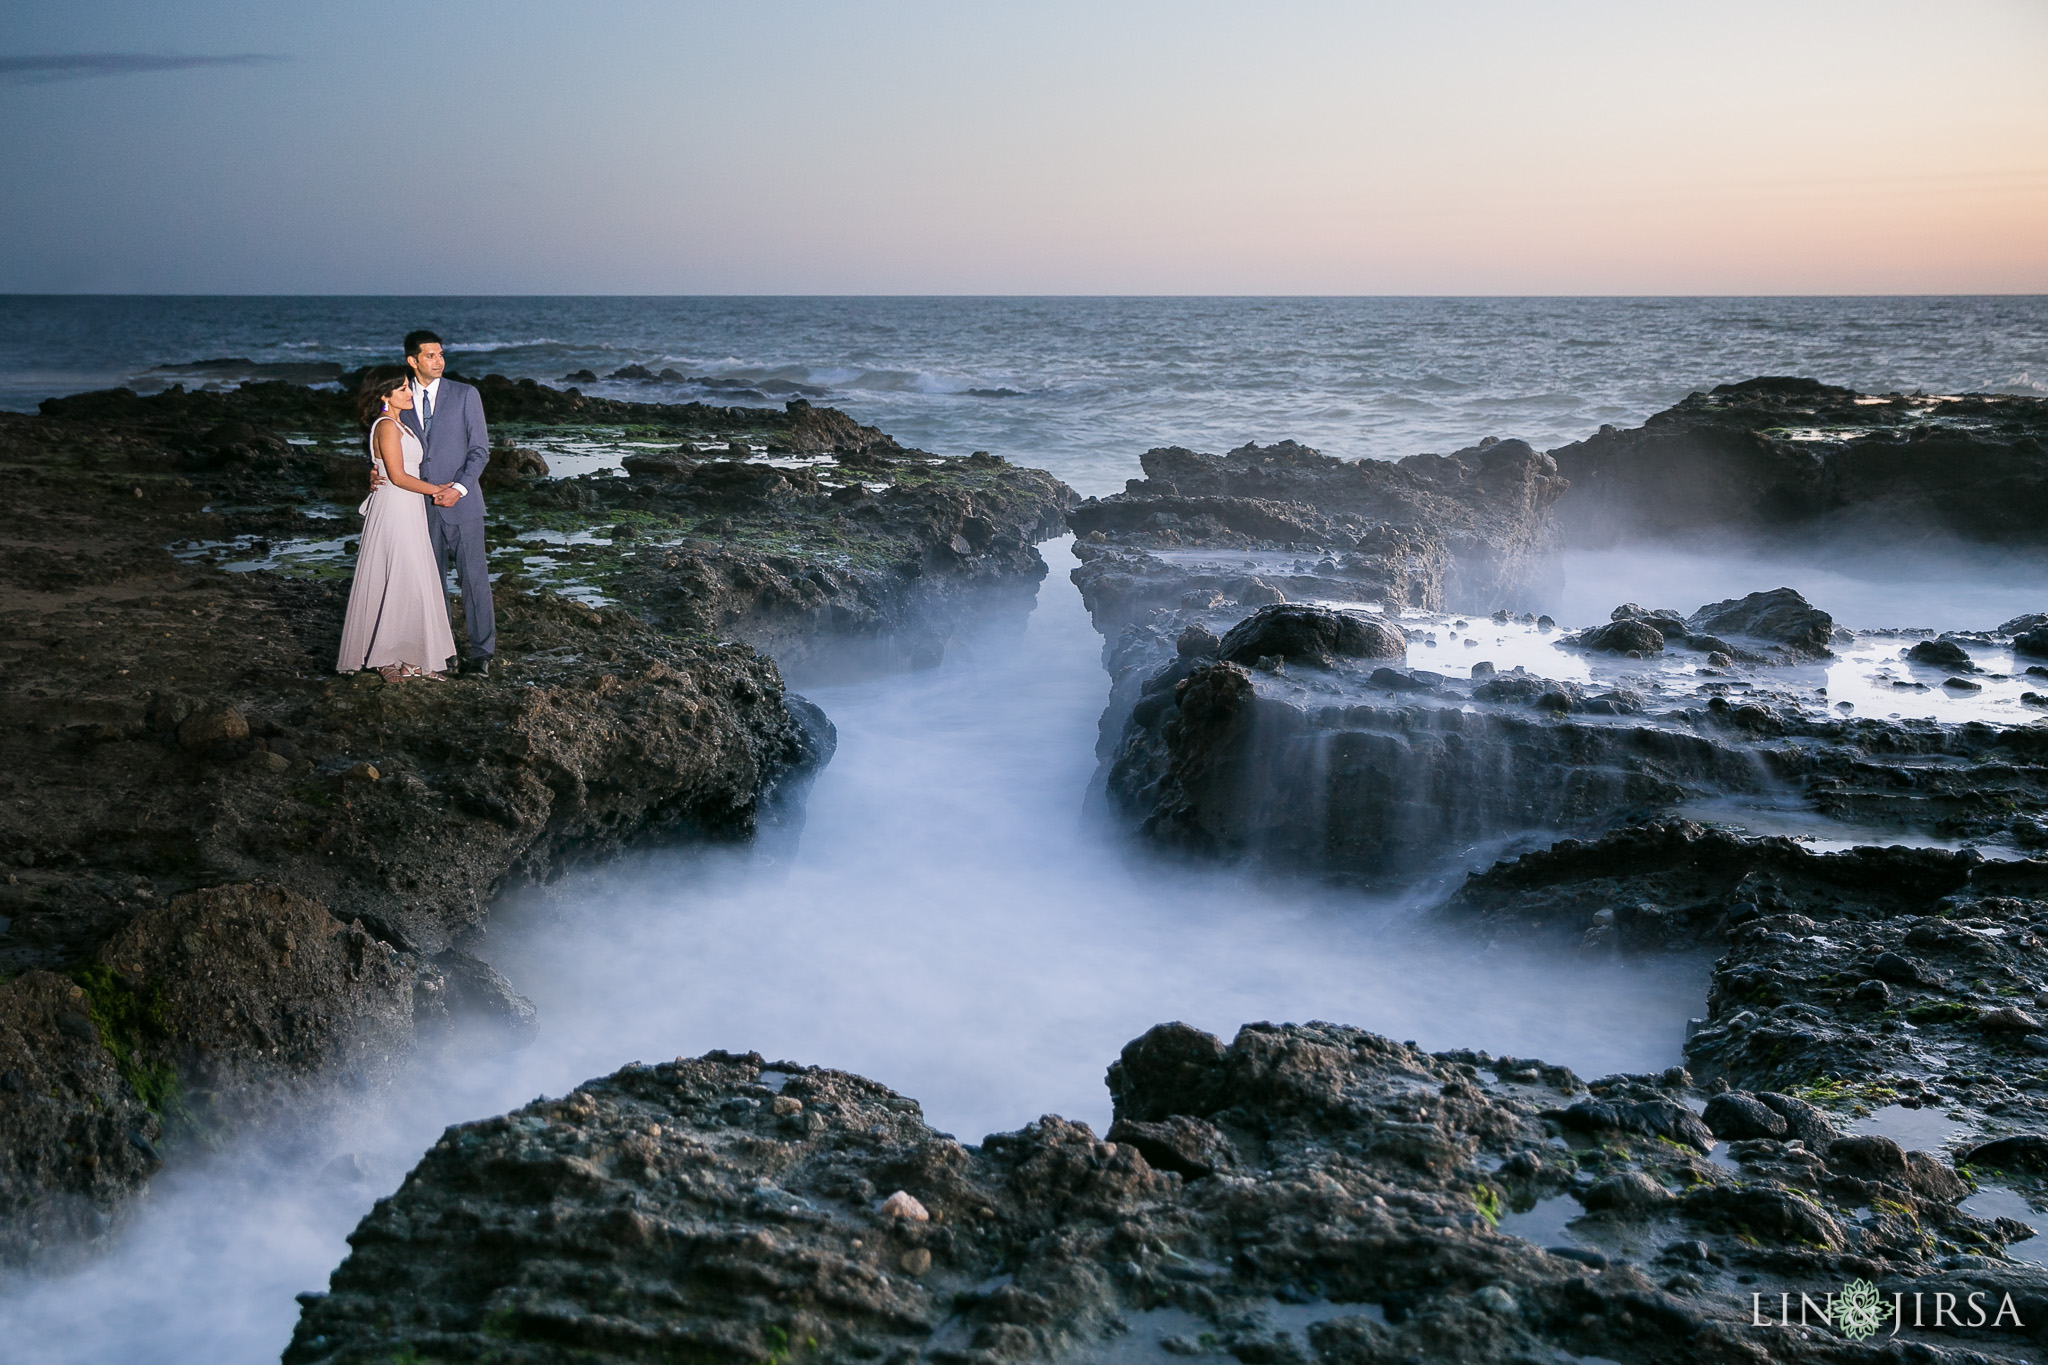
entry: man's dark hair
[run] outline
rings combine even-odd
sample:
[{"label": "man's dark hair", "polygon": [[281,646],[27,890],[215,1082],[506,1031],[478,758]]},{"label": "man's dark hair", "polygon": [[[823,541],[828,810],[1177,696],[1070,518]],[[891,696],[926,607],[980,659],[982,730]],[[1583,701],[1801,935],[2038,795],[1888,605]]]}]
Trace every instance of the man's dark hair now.
[{"label": "man's dark hair", "polygon": [[408,357],[417,356],[425,344],[444,344],[439,336],[430,330],[421,329],[410,332],[404,337],[404,354]]}]

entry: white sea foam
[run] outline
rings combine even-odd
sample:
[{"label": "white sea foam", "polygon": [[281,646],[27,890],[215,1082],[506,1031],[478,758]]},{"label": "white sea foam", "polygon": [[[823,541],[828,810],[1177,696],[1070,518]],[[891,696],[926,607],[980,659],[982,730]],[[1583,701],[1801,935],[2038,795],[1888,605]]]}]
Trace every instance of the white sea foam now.
[{"label": "white sea foam", "polygon": [[[1109,1115],[1102,1073],[1123,1043],[1153,1023],[1178,1018],[1227,1034],[1243,1021],[1328,1018],[1438,1047],[1469,1045],[1562,1061],[1588,1073],[1661,1067],[1678,1059],[1685,1019],[1703,1005],[1704,966],[1677,960],[1625,965],[1429,945],[1404,933],[1406,906],[1133,856],[1082,823],[1080,809],[1105,682],[1094,636],[1054,545],[1054,572],[1026,636],[962,645],[940,669],[816,692],[840,728],[840,752],[817,783],[799,847],[650,854],[516,896],[498,912],[485,952],[540,1005],[540,1037],[519,1054],[446,1058],[414,1067],[389,1103],[337,1131],[330,1151],[294,1159],[254,1142],[162,1180],[119,1248],[79,1275],[10,1285],[0,1297],[0,1337],[12,1357],[46,1364],[274,1361],[296,1317],[293,1293],[322,1288],[353,1223],[398,1180],[445,1123],[501,1111],[626,1064],[723,1047],[866,1073],[922,1100],[932,1123],[969,1141],[1055,1111],[1103,1127]],[[373,1174],[364,1184],[338,1182],[321,1169],[335,1152],[356,1155]]]}]

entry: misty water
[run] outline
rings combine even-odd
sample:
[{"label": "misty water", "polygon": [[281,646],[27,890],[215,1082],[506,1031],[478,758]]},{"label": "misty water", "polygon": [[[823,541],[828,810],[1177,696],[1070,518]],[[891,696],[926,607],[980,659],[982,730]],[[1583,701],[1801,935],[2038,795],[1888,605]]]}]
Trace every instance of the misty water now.
[{"label": "misty water", "polygon": [[[183,1157],[155,1182],[110,1253],[78,1271],[0,1284],[0,1357],[45,1362],[274,1361],[296,1320],[295,1293],[323,1288],[352,1228],[448,1124],[501,1112],[637,1061],[727,1048],[865,1073],[922,1101],[931,1123],[970,1142],[1052,1111],[1104,1126],[1103,1070],[1126,1040],[1176,1017],[1226,1034],[1248,1020],[1334,1019],[1424,1044],[1540,1056],[1589,1074],[1669,1066],[1704,998],[1705,964],[1504,957],[1411,932],[1430,887],[1386,900],[1146,856],[1082,816],[1107,676],[1057,544],[1028,630],[958,642],[939,669],[809,691],[839,727],[839,751],[810,794],[807,828],[793,847],[655,850],[507,898],[479,949],[539,1005],[539,1036],[524,1050],[420,1057],[385,1098],[350,1107],[312,1150],[256,1135],[227,1152]],[[1867,390],[2048,390],[2048,301],[2033,299],[0,299],[0,408],[117,382],[161,388],[150,368],[220,357],[362,365],[422,322],[445,332],[458,368],[557,381],[569,370],[644,364],[728,383],[796,384],[915,445],[953,455],[988,448],[1098,495],[1117,490],[1149,446],[1179,443],[1214,451],[1292,436],[1344,456],[1396,457],[1502,435],[1553,448],[1610,422],[1631,426],[1695,389],[1763,374],[1805,374]],[[1838,543],[1795,556],[1718,541],[1646,552],[1574,552],[1558,620],[1590,624],[1625,599],[1686,612],[1721,598],[1789,584],[1853,628],[1983,629],[2041,605],[2048,564],[1933,544],[1877,557]],[[619,398],[758,402],[699,385],[602,381],[585,389]]]},{"label": "misty water", "polygon": [[723,1048],[864,1073],[922,1101],[930,1123],[971,1142],[1053,1111],[1104,1128],[1110,1111],[1102,1073],[1124,1043],[1154,1023],[1178,1018],[1227,1035],[1245,1021],[1339,1020],[1438,1048],[1469,1046],[1563,1062],[1588,1075],[1663,1067],[1678,1061],[1686,1019],[1704,1008],[1704,965],[1501,956],[1414,935],[1415,906],[1143,856],[1081,818],[1106,678],[1063,543],[1046,546],[1053,569],[1026,630],[960,642],[939,669],[812,691],[839,728],[839,752],[815,784],[796,848],[655,851],[512,897],[496,913],[482,952],[538,1003],[539,1037],[521,1052],[420,1059],[388,1099],[350,1115],[316,1154],[260,1142],[165,1172],[113,1252],[75,1274],[14,1283],[0,1301],[0,1335],[10,1358],[51,1362],[274,1361],[296,1319],[295,1293],[323,1288],[354,1222],[399,1180],[446,1124],[499,1112],[627,1064]]}]

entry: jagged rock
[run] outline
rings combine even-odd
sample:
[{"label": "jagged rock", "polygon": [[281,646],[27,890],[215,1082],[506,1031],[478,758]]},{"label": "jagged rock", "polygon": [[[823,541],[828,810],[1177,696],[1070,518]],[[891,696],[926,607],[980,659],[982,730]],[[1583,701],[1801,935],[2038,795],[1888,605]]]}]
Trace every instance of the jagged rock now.
[{"label": "jagged rock", "polygon": [[1317,663],[1333,656],[1361,658],[1400,658],[1406,653],[1407,639],[1398,627],[1368,615],[1295,605],[1268,605],[1230,630],[1221,640],[1216,654],[1226,661],[1249,664],[1264,656],[1277,656],[1293,662]]},{"label": "jagged rock", "polygon": [[1587,1210],[1609,1213],[1621,1217],[1649,1217],[1666,1210],[1677,1202],[1675,1197],[1652,1177],[1640,1171],[1627,1171],[1609,1177],[1594,1184],[1580,1197]]},{"label": "jagged rock", "polygon": [[1825,1153],[1838,1135],[1827,1115],[1815,1105],[1795,1097],[1772,1091],[1758,1091],[1756,1099],[1784,1119],[1790,1135],[1803,1141],[1809,1150]]},{"label": "jagged rock", "polygon": [[149,1101],[161,1104],[165,1095],[154,1085],[170,1078],[142,1070],[108,1046],[108,1037],[125,1048],[137,1013],[146,1014],[147,1001],[132,1009],[113,982],[99,982],[93,995],[75,980],[49,971],[31,970],[0,984],[0,1142],[9,1157],[0,1167],[0,1265],[56,1264],[106,1237],[135,1190],[161,1168],[162,1117]]},{"label": "jagged rock", "polygon": [[[270,542],[335,534],[299,509],[322,498],[359,499],[367,475],[348,394],[253,378],[233,392],[99,393],[49,401],[42,415],[0,414],[0,454],[14,472],[18,543],[0,562],[8,636],[63,643],[13,662],[9,698],[40,721],[0,731],[0,845],[21,852],[0,895],[0,971],[34,984],[37,970],[113,972],[104,949],[161,1009],[163,1030],[33,1100],[49,1112],[16,1126],[8,1108],[31,1101],[0,1084],[0,1135],[17,1134],[27,1159],[0,1205],[0,1261],[47,1254],[69,1237],[96,1236],[148,1177],[156,1162],[100,1153],[90,1183],[33,1156],[48,1138],[119,1123],[155,1152],[162,1108],[167,1084],[217,1139],[274,1117],[317,1126],[326,1087],[376,1083],[415,1046],[467,1018],[515,1038],[533,1029],[532,1005],[486,965],[452,950],[504,886],[645,841],[749,838],[760,825],[793,828],[801,791],[832,745],[829,721],[786,693],[777,667],[738,639],[803,649],[835,634],[889,658],[936,656],[951,622],[1002,601],[1026,610],[1045,567],[1032,542],[1057,532],[1070,491],[1044,475],[996,460],[919,460],[886,495],[850,508],[830,502],[814,472],[754,462],[774,497],[724,492],[685,478],[542,479],[542,461],[499,446],[489,468],[522,476],[490,499],[494,539],[532,520],[666,543],[608,561],[603,589],[622,604],[596,610],[546,592],[507,562],[495,586],[501,654],[490,678],[401,685],[331,673],[348,583],[326,574],[229,573],[167,554],[168,541]],[[478,383],[493,422],[634,424],[683,441],[707,430],[782,447],[827,443],[868,464],[896,444],[832,410],[625,404],[488,376]],[[46,1059],[12,1069],[37,1078],[76,1025],[44,1011],[21,1043]],[[122,495],[77,499],[79,478],[99,479]],[[670,533],[725,516],[717,538]],[[269,440],[269,431],[308,433],[314,446]],[[833,547],[813,556],[785,548],[807,538]],[[79,1217],[49,1211],[80,1196]]]},{"label": "jagged rock", "polygon": [[[1464,450],[1448,457],[1418,456],[1396,462],[1336,459],[1291,442],[1245,446],[1220,457],[1170,447],[1148,451],[1141,461],[1146,475],[1115,497],[1085,502],[1069,511],[1068,522],[1083,539],[1099,535],[1117,552],[1091,558],[1074,574],[1099,628],[1109,635],[1154,605],[1174,604],[1208,579],[1149,557],[1150,549],[1185,546],[1310,548],[1331,556],[1332,570],[1304,580],[1297,595],[1291,578],[1261,569],[1255,577],[1280,599],[1313,592],[1327,597],[1332,580],[1342,580],[1349,600],[1438,608],[1507,602],[1545,604],[1561,580],[1549,507],[1564,488],[1547,459],[1517,440]],[[1247,605],[1241,573],[1236,583],[1218,577],[1213,586]]]},{"label": "jagged rock", "polygon": [[1965,1164],[1978,1168],[2043,1173],[2048,1173],[2048,1136],[2034,1133],[2024,1133],[1997,1139],[1971,1148],[1963,1158]]},{"label": "jagged rock", "polygon": [[1752,1095],[1737,1091],[1730,1091],[1712,1097],[1707,1101],[1703,1114],[1704,1121],[1716,1137],[1729,1141],[1759,1138],[1783,1138],[1788,1132],[1787,1119]]},{"label": "jagged rock", "polygon": [[549,468],[545,459],[539,452],[523,447],[499,446],[492,449],[481,478],[483,489],[494,492],[527,487],[549,476]]},{"label": "jagged rock", "polygon": [[1553,1115],[1565,1126],[1585,1132],[1612,1130],[1660,1138],[1692,1146],[1703,1152],[1711,1150],[1714,1135],[1705,1123],[1682,1104],[1663,1099],[1631,1101],[1592,1098],[1580,1101]]},{"label": "jagged rock", "polygon": [[1107,1134],[1108,1141],[1133,1145],[1158,1169],[1176,1172],[1194,1180],[1240,1165],[1241,1160],[1232,1141],[1211,1123],[1176,1113],[1157,1123],[1123,1119],[1113,1124]]},{"label": "jagged rock", "polygon": [[1914,662],[1945,669],[1959,669],[1968,671],[1974,667],[1969,655],[1958,645],[1948,639],[1920,641],[1907,651],[1907,658]]},{"label": "jagged rock", "polygon": [[2040,1020],[2022,1009],[2008,1006],[1987,1011],[1978,1020],[1979,1027],[1988,1033],[2025,1034],[2041,1032],[2043,1026]]},{"label": "jagged rock", "polygon": [[1830,1166],[1857,1172],[1875,1179],[1906,1183],[1908,1170],[1906,1154],[1896,1141],[1878,1134],[1864,1134],[1835,1139],[1829,1146],[1827,1155]]},{"label": "jagged rock", "polygon": [[1624,618],[1582,633],[1576,640],[1580,647],[1614,653],[1640,653],[1646,655],[1662,653],[1666,636],[1646,619]]},{"label": "jagged rock", "polygon": [[1150,838],[1213,856],[1376,879],[1405,875],[1478,840],[1534,829],[1592,832],[1608,820],[1674,806],[1688,795],[1761,792],[1771,780],[1803,783],[1820,809],[1862,821],[1955,828],[1958,810],[1977,810],[1986,834],[2048,809],[2048,731],[2025,727],[1928,727],[1708,699],[1704,707],[1680,710],[1623,687],[1588,697],[1580,686],[1516,673],[1466,681],[1424,671],[1385,669],[1318,680],[1311,689],[1222,661],[1204,668],[1177,659],[1136,682],[1127,720],[1107,743],[1105,790],[1111,810]]},{"label": "jagged rock", "polygon": [[1812,659],[1831,657],[1829,645],[1835,627],[1831,615],[1814,607],[1791,588],[1781,588],[1703,606],[1685,621],[1689,629],[1700,634],[1718,636],[1734,636],[1781,646],[1795,658]]},{"label": "jagged rock", "polygon": [[1866,545],[1918,541],[1930,530],[1990,543],[2039,544],[2048,521],[2048,399],[1991,395],[1934,398],[1894,394],[1877,398],[1802,378],[1758,378],[1697,393],[1632,430],[1613,429],[1549,452],[1571,489],[1556,505],[1561,526],[1571,544],[1582,547],[1713,539],[1733,532],[1808,538],[1820,527],[1839,527]]},{"label": "jagged rock", "polygon": [[250,731],[246,716],[233,706],[196,712],[177,726],[177,742],[187,750],[205,750],[217,744],[229,744],[248,739]]},{"label": "jagged rock", "polygon": [[1842,1223],[1811,1201],[1790,1189],[1759,1186],[1736,1188],[1714,1185],[1695,1189],[1686,1196],[1681,1207],[1685,1217],[1708,1226],[1746,1228],[1752,1236],[1835,1250],[1842,1250],[1848,1238]]},{"label": "jagged rock", "polygon": [[[1192,1180],[1155,1167],[1134,1138],[1099,1141],[1084,1126],[1051,1116],[968,1149],[923,1125],[915,1104],[857,1076],[778,1061],[779,1091],[759,1085],[762,1057],[724,1053],[625,1070],[504,1117],[449,1129],[399,1190],[367,1216],[325,1295],[306,1295],[286,1365],[419,1355],[644,1359],[651,1343],[716,1343],[723,1353],[762,1358],[797,1340],[824,1359],[930,1358],[956,1349],[1048,1361],[1091,1360],[1110,1331],[1128,1348],[1280,1362],[1311,1359],[1281,1306],[1316,1304],[1307,1343],[1327,1362],[1402,1360],[1664,1359],[1679,1340],[1688,1359],[1727,1365],[1758,1359],[1744,1267],[1765,1267],[1795,1290],[1839,1286],[1846,1213],[1874,1189],[1862,1178],[1811,1191],[1737,1178],[1652,1136],[1610,1131],[1591,1164],[1625,1163],[1586,1188],[1587,1228],[1677,1213],[1699,1229],[1687,1287],[1663,1291],[1625,1257],[1584,1246],[1549,1251],[1491,1226],[1487,1210],[1559,1189],[1540,1152],[1571,1164],[1517,1094],[1480,1085],[1472,1064],[1336,1025],[1247,1025],[1228,1046],[1184,1026],[1161,1026],[1127,1048],[1111,1075],[1118,1124],[1215,1129],[1257,1160]],[[1953,1206],[1912,1195],[1894,1180],[1883,1195],[1938,1228],[1966,1225]],[[1800,1360],[1849,1365],[1862,1346],[1818,1333],[1799,1339]],[[924,1222],[886,1217],[874,1201],[893,1188],[931,1212]],[[1912,1289],[1950,1271],[1905,1259],[1884,1262]],[[776,1114],[771,1096],[798,1100],[802,1114]],[[1666,1182],[1691,1185],[1678,1202]]]},{"label": "jagged rock", "polygon": [[1890,951],[1878,955],[1873,961],[1872,970],[1879,979],[1902,985],[1912,985],[1927,984],[1930,979],[1923,966],[1907,956]]},{"label": "jagged rock", "polygon": [[1197,622],[1188,626],[1176,640],[1176,652],[1182,659],[1216,658],[1222,644],[1217,636]]}]

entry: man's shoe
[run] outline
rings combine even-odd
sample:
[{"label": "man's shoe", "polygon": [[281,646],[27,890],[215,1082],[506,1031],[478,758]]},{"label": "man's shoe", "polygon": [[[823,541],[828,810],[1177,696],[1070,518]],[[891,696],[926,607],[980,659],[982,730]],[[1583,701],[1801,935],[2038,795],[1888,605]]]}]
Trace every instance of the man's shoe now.
[{"label": "man's shoe", "polygon": [[469,657],[460,664],[459,671],[461,675],[481,678],[489,676],[494,656],[482,655]]}]

